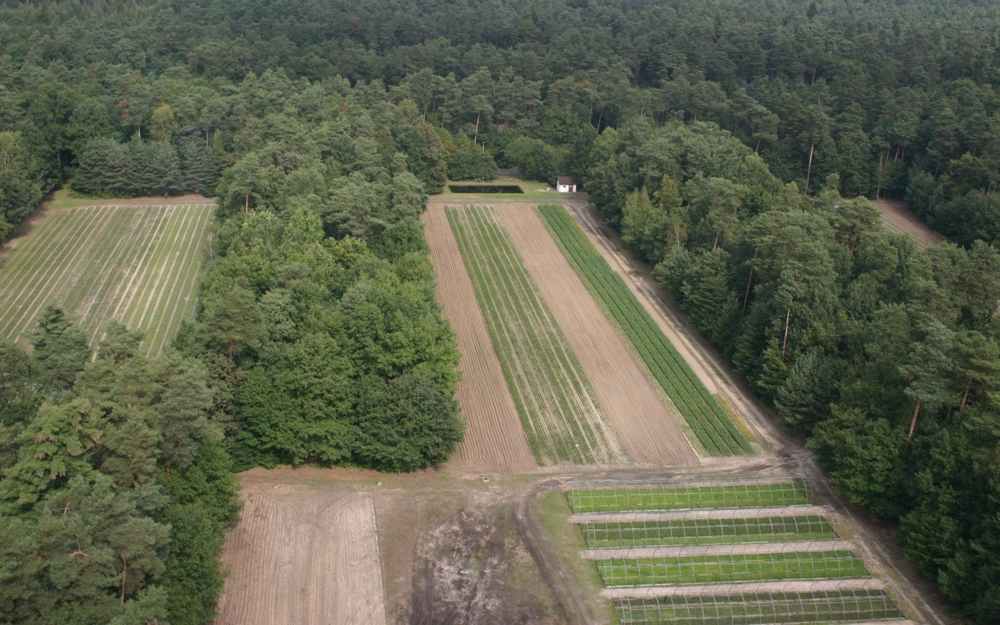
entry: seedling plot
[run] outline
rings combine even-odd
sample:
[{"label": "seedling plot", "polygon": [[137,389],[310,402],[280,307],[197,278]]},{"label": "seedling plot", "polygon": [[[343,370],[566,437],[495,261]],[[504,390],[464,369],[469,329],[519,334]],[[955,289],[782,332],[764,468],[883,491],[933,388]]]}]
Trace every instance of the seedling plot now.
[{"label": "seedling plot", "polygon": [[809,503],[807,485],[801,480],[783,482],[767,483],[754,482],[734,484],[652,488],[575,490],[567,492],[571,508],[576,513],[634,511],[711,508],[755,508],[805,505]]},{"label": "seedling plot", "polygon": [[610,267],[563,207],[554,205],[540,206],[538,210],[551,234],[590,291],[620,327],[667,396],[673,401],[693,431],[704,450],[711,455],[735,455],[752,453],[752,447],[744,434],[737,428],[723,408],[701,383],[687,364],[632,293],[622,279]]},{"label": "seedling plot", "polygon": [[169,345],[184,320],[192,316],[198,278],[207,247],[213,211],[210,205],[174,206],[112,206],[108,205],[53,212],[6,256],[0,268],[0,340],[25,340],[30,334],[42,310],[48,305],[60,306],[85,330],[92,348],[98,346],[110,318],[144,333],[143,352],[151,357],[162,353]]},{"label": "seedling plot", "polygon": [[618,599],[613,603],[618,621],[621,625],[758,625],[856,623],[875,620],[899,618],[901,614],[887,594],[880,590],[861,590],[793,593],[743,593],[720,596],[680,596]]},{"label": "seedling plot", "polygon": [[671,521],[640,521],[611,523],[601,522],[578,525],[586,546],[591,549],[693,545],[795,542],[817,540],[831,540],[837,537],[828,521],[820,516],[768,516],[756,518],[717,518],[683,519]]},{"label": "seedling plot", "polygon": [[807,552],[744,554],[733,553],[728,555],[620,560],[599,560],[595,562],[599,572],[607,587],[627,587],[663,584],[703,584],[776,580],[810,580],[866,577],[868,573],[862,561],[849,551]]},{"label": "seedling plot", "polygon": [[474,285],[477,301],[486,319],[489,333],[531,447],[540,463],[612,463],[626,461],[619,446],[606,424],[589,383],[576,357],[568,347],[562,332],[541,299],[507,234],[496,224],[488,208],[477,207],[464,209],[448,208],[447,216]]}]

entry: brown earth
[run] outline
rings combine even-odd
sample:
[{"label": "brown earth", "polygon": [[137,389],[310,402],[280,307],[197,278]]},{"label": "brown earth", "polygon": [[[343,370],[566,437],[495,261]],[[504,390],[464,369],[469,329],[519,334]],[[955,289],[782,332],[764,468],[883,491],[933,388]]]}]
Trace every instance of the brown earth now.
[{"label": "brown earth", "polygon": [[480,469],[486,471],[520,471],[534,469],[536,465],[512,398],[506,384],[484,320],[475,298],[475,292],[442,206],[430,206],[424,215],[425,232],[435,273],[437,298],[456,337],[461,359],[459,365],[460,379],[457,390],[457,397],[465,423],[465,437],[451,463],[463,469]]},{"label": "brown earth", "polygon": [[229,572],[219,601],[216,625],[386,625],[378,538],[371,495],[335,489],[316,488],[301,482],[270,483],[256,481],[251,477],[241,480],[243,507],[239,524],[228,536],[222,554],[223,565]]},{"label": "brown earth", "polygon": [[493,209],[498,221],[510,235],[527,270],[581,365],[595,392],[604,414],[628,455],[636,462],[647,464],[672,465],[697,464],[698,458],[683,432],[682,420],[673,406],[668,404],[617,328],[596,302],[552,238],[532,205],[507,204]]},{"label": "brown earth", "polygon": [[924,247],[943,241],[944,237],[932,230],[915,216],[909,209],[906,203],[901,201],[881,199],[873,201],[874,206],[879,210],[883,224],[889,229],[897,233],[909,235],[919,244]]}]

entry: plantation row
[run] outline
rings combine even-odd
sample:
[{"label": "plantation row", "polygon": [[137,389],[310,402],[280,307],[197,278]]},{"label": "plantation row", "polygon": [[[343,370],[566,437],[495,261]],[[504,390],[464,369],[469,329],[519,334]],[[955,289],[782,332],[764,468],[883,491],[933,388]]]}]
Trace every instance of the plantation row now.
[{"label": "plantation row", "polygon": [[656,511],[682,509],[745,508],[779,507],[809,504],[808,489],[803,481],[774,483],[755,483],[709,486],[620,489],[573,490],[567,494],[571,508],[575,513],[640,511]]},{"label": "plantation row", "polygon": [[792,542],[835,539],[836,535],[828,522],[820,516],[795,516],[787,517],[775,516],[753,518],[684,519],[672,521],[655,521],[608,523],[588,523],[579,526],[586,546],[590,549],[728,544]]},{"label": "plantation row", "polygon": [[814,623],[856,623],[900,617],[900,613],[889,596],[881,590],[864,591],[836,591],[801,593],[752,593],[729,596],[691,596],[619,600],[614,603],[620,625],[772,625]]},{"label": "plantation row", "polygon": [[862,561],[848,551],[782,553],[658,558],[597,560],[596,565],[606,587],[628,587],[664,584],[698,584],[778,580],[807,580],[867,577],[868,573]]},{"label": "plantation row", "polygon": [[509,389],[525,429],[529,444],[540,463],[606,463],[618,460],[610,439],[602,426],[600,410],[584,373],[551,314],[545,306],[506,233],[496,224],[487,209],[479,207],[463,209],[448,208],[447,216],[475,289],[477,301],[484,315],[489,333]]},{"label": "plantation row", "polygon": [[[802,480],[643,488],[573,490],[566,493],[571,509],[582,515],[574,521],[609,597],[618,623],[638,625],[772,625],[784,623],[824,625],[897,617],[901,615],[879,581],[872,578],[865,564],[837,534],[822,512],[810,504],[808,489]],[[621,550],[663,548],[657,551],[625,551]]]},{"label": "plantation row", "polygon": [[101,338],[106,320],[116,319],[131,327],[145,332],[143,351],[148,355],[160,354],[173,338],[185,318],[189,318],[194,308],[193,296],[206,245],[206,235],[212,219],[212,210],[206,206],[148,207],[142,208],[105,206],[77,209],[53,215],[40,224],[35,232],[5,258],[0,268],[0,339],[14,340],[27,335],[46,305],[59,305],[77,320],[94,347]]},{"label": "plantation row", "polygon": [[706,452],[713,455],[733,455],[750,453],[752,448],[748,440],[733,423],[722,407],[700,382],[693,372],[623,281],[608,265],[561,205],[545,205],[537,209],[556,241],[589,290],[608,312],[628,338],[656,380],[680,411]]}]

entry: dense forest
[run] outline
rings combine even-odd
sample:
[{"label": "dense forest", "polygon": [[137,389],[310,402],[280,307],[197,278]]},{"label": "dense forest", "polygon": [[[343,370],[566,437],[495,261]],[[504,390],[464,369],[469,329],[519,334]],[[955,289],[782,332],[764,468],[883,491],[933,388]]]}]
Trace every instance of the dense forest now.
[{"label": "dense forest", "polygon": [[[15,235],[46,193],[68,180],[82,193],[125,195],[200,192],[220,198],[217,248],[202,283],[199,311],[166,360],[147,362],[135,353],[136,336],[115,328],[91,363],[72,326],[57,310],[46,315],[30,357],[6,347],[0,362],[1,562],[0,622],[208,623],[219,581],[213,558],[235,499],[230,466],[317,463],[408,470],[443,461],[462,434],[453,397],[457,354],[435,303],[419,218],[426,195],[440,191],[447,178],[489,179],[503,166],[544,181],[564,172],[578,177],[603,215],[647,261],[699,330],[727,355],[790,429],[804,436],[848,499],[895,523],[905,551],[966,616],[983,625],[1000,621],[1000,324],[998,320],[1000,209],[1000,6],[971,0],[708,0],[370,1],[143,0],[4,2],[0,7],[0,241]],[[904,198],[922,219],[954,241],[926,251],[880,229],[877,212],[860,196]],[[169,596],[196,597],[182,606]]]}]

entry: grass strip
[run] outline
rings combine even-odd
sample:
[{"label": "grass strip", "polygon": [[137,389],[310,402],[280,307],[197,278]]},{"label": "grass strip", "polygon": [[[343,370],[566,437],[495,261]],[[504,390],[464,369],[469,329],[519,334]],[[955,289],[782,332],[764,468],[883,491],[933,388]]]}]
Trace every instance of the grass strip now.
[{"label": "grass strip", "polygon": [[596,560],[595,564],[607,587],[629,587],[665,584],[699,584],[766,581],[773,580],[805,580],[857,578],[870,576],[863,562],[849,551],[831,551],[827,552],[795,552],[764,554],[734,554],[730,555],[612,560]]},{"label": "grass strip", "polygon": [[622,625],[772,625],[812,623],[819,624],[860,622],[901,617],[901,613],[884,591],[831,591],[829,592],[752,594],[729,596],[704,596],[617,600],[614,604],[617,620]]},{"label": "grass strip", "polygon": [[724,519],[689,519],[670,521],[603,523],[580,524],[579,529],[587,547],[596,549],[644,547],[793,542],[799,541],[830,540],[837,538],[834,530],[824,518],[817,516],[795,517],[730,518]]},{"label": "grass strip", "polygon": [[575,513],[636,511],[658,511],[676,509],[709,508],[747,508],[778,507],[809,504],[808,491],[803,481],[797,481],[764,484],[754,483],[718,486],[700,486],[673,488],[648,488],[573,490],[567,493],[570,504]]}]

